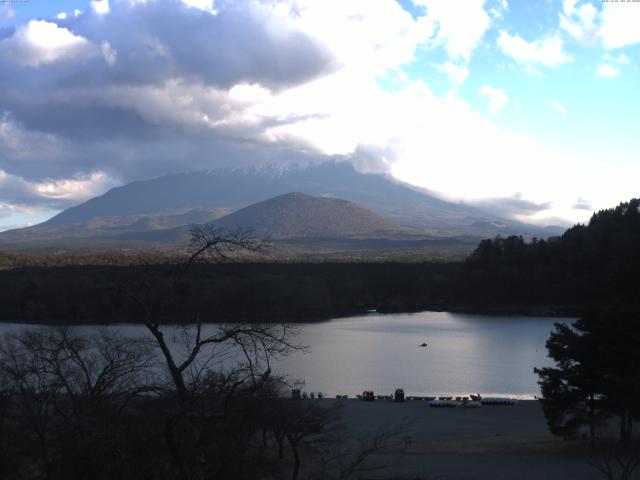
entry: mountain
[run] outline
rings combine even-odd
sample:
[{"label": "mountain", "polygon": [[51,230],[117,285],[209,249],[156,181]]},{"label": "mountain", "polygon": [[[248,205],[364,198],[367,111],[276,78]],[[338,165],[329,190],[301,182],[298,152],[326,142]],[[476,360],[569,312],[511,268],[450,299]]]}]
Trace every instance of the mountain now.
[{"label": "mountain", "polygon": [[344,239],[385,238],[407,236],[414,232],[410,229],[401,227],[375,213],[352,202],[340,199],[312,196],[297,192],[276,197],[249,206],[213,222],[213,224],[227,230],[238,228],[249,229],[256,237],[276,240],[293,239]]},{"label": "mountain", "polygon": [[271,167],[236,169],[227,168],[201,172],[172,174],[145,181],[138,181],[112,189],[106,193],[64,211],[40,225],[0,234],[0,241],[8,242],[40,240],[115,238],[125,234],[163,230],[181,225],[206,222],[261,201],[291,192],[301,192],[312,196],[340,198],[356,203],[399,225],[418,230],[423,234],[443,237],[458,236],[486,237],[500,235],[520,234],[526,236],[548,237],[559,232],[501,218],[465,204],[444,201],[410,185],[397,181],[386,175],[360,173],[348,162],[327,162],[306,166]]},{"label": "mountain", "polygon": [[[346,200],[324,197],[316,197],[298,192],[293,192],[262,201],[210,222],[212,226],[231,232],[240,230],[249,232],[254,238],[281,243],[310,243],[323,244],[336,241],[344,244],[355,240],[361,247],[370,246],[370,240],[385,240],[403,243],[429,240],[433,239],[410,228],[400,226],[365,208]],[[182,226],[177,228],[138,232],[125,232],[117,237],[122,239],[161,242],[170,242],[188,238],[188,229]]]}]

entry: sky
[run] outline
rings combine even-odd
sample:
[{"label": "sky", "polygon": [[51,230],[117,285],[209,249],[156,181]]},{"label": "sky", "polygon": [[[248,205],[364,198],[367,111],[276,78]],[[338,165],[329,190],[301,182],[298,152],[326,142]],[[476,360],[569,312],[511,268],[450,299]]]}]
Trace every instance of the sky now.
[{"label": "sky", "polygon": [[171,173],[222,167],[345,160],[364,172],[386,173],[447,199],[474,204],[506,217],[544,225],[567,225],[588,220],[594,210],[611,207],[637,196],[640,171],[640,1],[565,0],[517,1],[513,0],[196,0],[39,0],[0,2],[0,230],[36,224],[67,208],[124,183]]}]

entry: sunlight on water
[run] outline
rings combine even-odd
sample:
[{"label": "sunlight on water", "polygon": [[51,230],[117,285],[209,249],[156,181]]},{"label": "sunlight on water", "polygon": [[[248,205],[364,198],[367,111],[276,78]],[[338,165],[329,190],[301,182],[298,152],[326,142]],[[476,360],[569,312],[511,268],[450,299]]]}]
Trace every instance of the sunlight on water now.
[{"label": "sunlight on water", "polygon": [[[533,317],[465,315],[439,312],[424,312],[413,314],[377,314],[300,326],[299,341],[312,347],[310,353],[304,354],[297,353],[283,360],[277,370],[288,373],[291,378],[302,378],[306,380],[305,390],[322,392],[332,395],[340,393],[352,395],[371,388],[378,394],[390,394],[398,387],[404,388],[407,395],[462,395],[479,392],[485,395],[496,394],[532,398],[539,393],[533,368],[551,364],[546,355],[545,343],[556,321],[567,322],[571,320]],[[419,347],[425,341],[428,347]]]},{"label": "sunlight on water", "polygon": [[[407,394],[420,396],[463,395],[479,392],[485,396],[505,395],[531,399],[539,393],[533,368],[550,365],[545,346],[554,322],[570,322],[570,319],[512,316],[489,316],[435,312],[422,312],[413,314],[374,314],[296,326],[298,333],[295,342],[310,346],[307,353],[297,352],[273,365],[276,373],[287,375],[290,380],[305,379],[305,391],[322,391],[325,395],[346,394],[352,396],[366,389],[374,390],[375,394],[391,394],[397,388],[403,388]],[[74,327],[86,332],[96,331],[101,328],[116,328],[126,336],[136,337],[148,334],[142,325],[119,325],[109,327],[82,326]],[[14,332],[24,329],[25,325],[8,323],[0,325],[1,333]],[[427,343],[428,347],[419,347],[423,343]]]}]

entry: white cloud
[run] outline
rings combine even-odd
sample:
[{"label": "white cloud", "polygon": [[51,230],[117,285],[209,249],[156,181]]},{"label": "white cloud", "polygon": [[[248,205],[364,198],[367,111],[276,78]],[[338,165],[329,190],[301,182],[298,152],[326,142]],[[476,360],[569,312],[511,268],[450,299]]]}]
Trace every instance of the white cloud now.
[{"label": "white cloud", "polygon": [[529,42],[517,34],[512,35],[505,31],[501,31],[497,40],[498,47],[507,55],[524,64],[541,64],[548,67],[555,67],[573,61],[572,57],[564,51],[563,42],[559,35],[552,35]]},{"label": "white cloud", "polygon": [[100,46],[101,52],[105,61],[109,66],[113,66],[116,62],[117,58],[117,53],[111,46],[108,41],[103,41]]},{"label": "white cloud", "polygon": [[448,75],[450,81],[453,85],[458,86],[462,85],[465,81],[469,75],[469,70],[467,66],[461,64],[457,64],[449,61],[443,64],[437,65],[437,71],[444,74]]},{"label": "white cloud", "polygon": [[472,52],[477,46],[490,26],[491,19],[484,7],[485,0],[468,0],[463,3],[451,1],[433,0],[413,0],[416,4],[426,7],[427,15],[437,23],[437,41],[443,43],[447,51],[452,59],[463,59],[468,61]]},{"label": "white cloud", "polygon": [[395,1],[363,2],[359,0],[318,1],[312,0],[298,0],[295,4],[296,19],[290,19],[290,9],[282,7],[284,11],[276,13],[286,18],[285,23],[291,22],[307,34],[312,36],[328,48],[340,66],[367,71],[376,74],[382,74],[412,61],[419,46],[424,45],[432,38],[434,31],[432,20],[426,16],[420,16],[415,19]]},{"label": "white cloud", "polygon": [[73,178],[60,179],[37,182],[32,184],[32,188],[36,191],[38,195],[47,199],[56,200],[65,200],[82,201],[95,196],[97,192],[101,192],[115,185],[113,180],[103,172],[93,172],[87,175],[80,176]]},{"label": "white cloud", "polygon": [[67,13],[65,12],[61,12],[56,15],[56,19],[62,20],[67,19]]},{"label": "white cloud", "polygon": [[563,3],[563,10],[560,14],[560,27],[575,39],[581,43],[588,44],[593,44],[597,42],[599,37],[599,27],[597,24],[598,11],[594,5],[588,2],[576,7],[578,0],[565,0]]},{"label": "white cloud", "polygon": [[13,9],[6,5],[1,5],[0,3],[0,22],[2,22],[10,20],[14,18],[15,16],[15,12]]},{"label": "white cloud", "polygon": [[25,25],[20,26],[12,36],[0,42],[0,56],[11,58],[21,66],[37,67],[43,64],[48,64],[90,56],[94,50],[93,45],[83,37],[74,35],[67,29],[43,20],[32,20]]},{"label": "white cloud", "polygon": [[485,210],[501,216],[504,218],[510,218],[521,219],[530,215],[545,211],[550,209],[552,205],[551,201],[541,202],[531,201],[523,196],[521,192],[517,192],[511,196],[498,198],[488,198],[472,203]]},{"label": "white cloud", "polygon": [[640,3],[636,2],[627,2],[623,4],[604,3],[602,7],[602,24],[600,32],[604,46],[608,49],[614,49],[623,47],[629,45],[640,43]]},{"label": "white cloud", "polygon": [[551,100],[549,103],[555,110],[563,116],[567,116],[567,110],[566,108],[560,101],[556,100]]},{"label": "white cloud", "polygon": [[508,97],[505,92],[504,89],[500,89],[485,85],[480,88],[479,93],[480,98],[488,98],[488,110],[490,114],[494,115],[504,107],[508,102]]},{"label": "white cloud", "polygon": [[571,207],[578,210],[580,210],[593,211],[592,202],[579,196],[576,201],[576,203]]},{"label": "white cloud", "polygon": [[502,20],[504,17],[504,13],[508,12],[509,8],[507,0],[498,0],[492,5],[487,5],[489,13],[492,18],[496,20]]},{"label": "white cloud", "polygon": [[[250,100],[241,115],[236,109],[235,122],[252,120],[254,125],[264,116],[299,119],[287,124],[265,128],[264,140],[276,144],[291,144],[297,142],[302,146],[330,155],[339,154],[360,160],[363,155],[377,159],[379,165],[388,166],[396,177],[456,199],[511,196],[516,188],[533,201],[540,202],[548,200],[550,195],[563,188],[562,181],[549,181],[547,172],[564,170],[563,160],[544,150],[526,137],[501,129],[475,111],[456,95],[441,97],[434,95],[425,83],[413,81],[397,92],[383,91],[374,80],[342,72],[276,95],[247,88],[241,96]],[[575,202],[576,193],[572,193],[566,202]],[[504,102],[499,93],[493,96],[500,102]]]},{"label": "white cloud", "polygon": [[596,69],[596,77],[611,78],[620,75],[620,70],[616,67],[610,64],[599,64]]},{"label": "white cloud", "polygon": [[0,188],[5,194],[10,193],[15,201],[11,203],[0,202],[5,205],[5,210],[9,210],[9,205],[13,205],[12,212],[19,212],[20,210],[32,208],[34,204],[44,204],[54,207],[66,206],[73,203],[86,200],[116,185],[114,180],[103,172],[92,172],[86,175],[74,176],[67,178],[51,180],[31,181],[17,175],[12,174],[0,169]]},{"label": "white cloud", "polygon": [[44,159],[51,160],[64,153],[64,149],[59,141],[53,135],[40,132],[32,132],[25,129],[6,112],[0,116],[0,151],[2,153],[1,159],[13,160],[20,165],[24,165],[35,159]]},{"label": "white cloud", "polygon": [[597,2],[601,7],[597,8],[595,3],[591,1],[581,2],[577,0],[565,0],[563,4],[563,10],[560,14],[560,27],[578,41],[585,44],[601,44],[607,49],[615,49],[635,44],[640,43],[640,3],[635,1],[621,2]]},{"label": "white cloud", "polygon": [[521,191],[532,201],[541,202],[558,193],[562,182],[547,178],[549,171],[556,171],[563,178],[562,171],[566,168],[564,160],[547,152],[534,142],[523,136],[500,128],[471,111],[468,106],[456,99],[436,101],[437,110],[423,122],[423,129],[407,140],[392,168],[394,175],[403,180],[428,188],[449,198],[460,199],[474,199],[512,196],[515,191]]},{"label": "white cloud", "polygon": [[107,14],[110,10],[109,0],[92,0],[90,4],[92,10],[96,13],[100,15],[102,15]]},{"label": "white cloud", "polygon": [[216,13],[213,0],[180,0],[187,6],[212,13]]},{"label": "white cloud", "polygon": [[623,53],[621,53],[616,56],[617,55],[612,55],[608,53],[603,54],[603,59],[609,62],[612,62],[617,63],[622,65],[626,65],[630,64],[630,61],[627,55]]}]

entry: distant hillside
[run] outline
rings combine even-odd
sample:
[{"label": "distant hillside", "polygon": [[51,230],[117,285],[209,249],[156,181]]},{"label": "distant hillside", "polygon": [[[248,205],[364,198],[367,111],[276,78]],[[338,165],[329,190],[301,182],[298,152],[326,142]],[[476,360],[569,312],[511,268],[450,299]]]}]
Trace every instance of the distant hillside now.
[{"label": "distant hillside", "polygon": [[238,227],[251,230],[256,237],[276,240],[287,239],[316,239],[385,238],[397,236],[406,236],[414,232],[407,228],[403,228],[384,218],[354,203],[340,199],[316,197],[297,192],[283,195],[252,205],[214,221],[213,224],[228,230],[232,230]]},{"label": "distant hillside", "polygon": [[62,244],[70,246],[93,245],[100,242],[116,247],[118,242],[129,237],[133,238],[142,233],[162,232],[156,241],[167,242],[179,241],[183,236],[174,232],[167,236],[166,232],[176,228],[182,231],[186,225],[210,222],[228,213],[226,209],[194,209],[179,213],[153,214],[135,214],[123,216],[105,217],[94,217],[84,222],[71,223],[58,225],[47,222],[31,227],[12,230],[0,233],[0,246],[4,244],[19,244],[24,245],[33,244],[42,246]]},{"label": "distant hillside", "polygon": [[[463,258],[478,244],[476,240],[463,237],[453,237],[445,238],[429,236],[407,227],[401,227],[373,212],[352,202],[340,199],[310,196],[299,192],[293,192],[276,197],[249,206],[209,223],[229,233],[239,230],[248,231],[251,236],[268,244],[261,252],[263,256],[273,258],[356,259],[360,254],[370,259],[399,258]],[[176,228],[139,232],[126,232],[112,239],[129,242],[184,243],[188,240],[189,227],[184,226]]]}]

